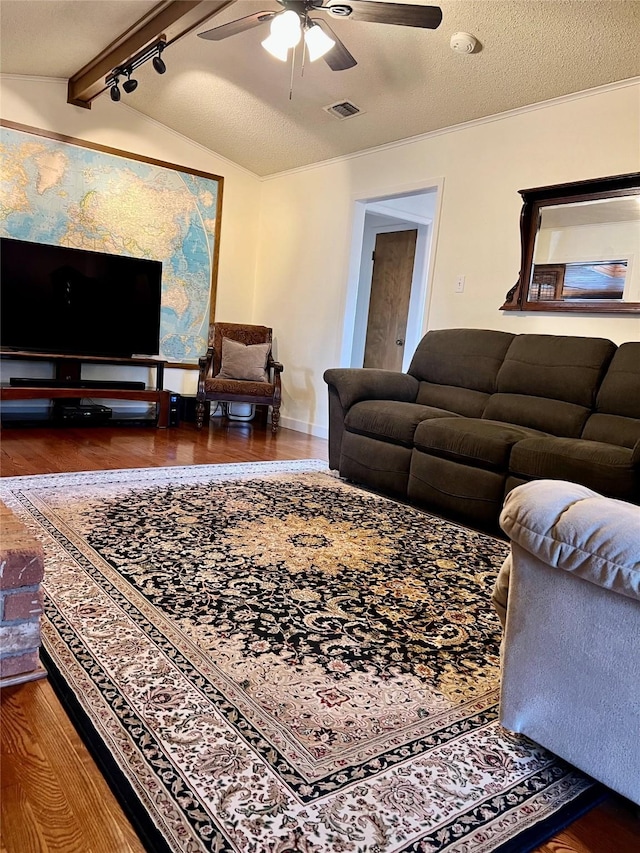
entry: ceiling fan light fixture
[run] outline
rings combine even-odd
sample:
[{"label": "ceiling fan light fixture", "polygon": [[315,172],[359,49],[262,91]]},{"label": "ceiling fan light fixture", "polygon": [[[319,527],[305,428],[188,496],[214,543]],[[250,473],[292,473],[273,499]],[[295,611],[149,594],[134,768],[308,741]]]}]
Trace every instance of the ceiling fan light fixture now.
[{"label": "ceiling fan light fixture", "polygon": [[326,34],[319,25],[312,23],[306,28],[304,36],[306,46],[310,61],[312,62],[322,57],[335,46],[335,41]]},{"label": "ceiling fan light fixture", "polygon": [[270,29],[271,36],[277,39],[288,48],[293,48],[299,43],[302,34],[300,17],[295,11],[288,9],[274,17],[271,24]]},{"label": "ceiling fan light fixture", "polygon": [[266,50],[274,57],[284,62],[287,60],[288,52],[288,47],[284,45],[275,37],[271,34],[265,39],[261,43],[265,50]]}]

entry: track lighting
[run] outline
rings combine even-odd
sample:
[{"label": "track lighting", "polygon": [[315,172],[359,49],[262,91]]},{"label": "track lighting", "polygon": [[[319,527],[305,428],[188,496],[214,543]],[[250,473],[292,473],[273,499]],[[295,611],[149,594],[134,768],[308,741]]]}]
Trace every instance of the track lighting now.
[{"label": "track lighting", "polygon": [[138,81],[131,76],[134,70],[139,67],[150,59],[155,70],[159,74],[164,74],[167,70],[166,65],[161,55],[166,46],[165,36],[140,51],[124,64],[115,68],[105,79],[105,88],[109,88],[111,100],[116,102],[121,100],[121,92],[119,86],[119,78],[125,75],[127,79],[122,84],[122,88],[127,95],[133,92],[138,88]]},{"label": "track lighting", "polygon": [[158,74],[164,74],[166,71],[166,65],[161,56],[162,51],[164,48],[164,44],[158,44],[158,51],[157,55],[152,58],[152,64],[154,68]]},{"label": "track lighting", "polygon": [[138,81],[131,78],[132,69],[128,67],[125,71],[127,76],[127,80],[123,84],[123,90],[128,94],[132,93],[136,89],[138,85]]}]

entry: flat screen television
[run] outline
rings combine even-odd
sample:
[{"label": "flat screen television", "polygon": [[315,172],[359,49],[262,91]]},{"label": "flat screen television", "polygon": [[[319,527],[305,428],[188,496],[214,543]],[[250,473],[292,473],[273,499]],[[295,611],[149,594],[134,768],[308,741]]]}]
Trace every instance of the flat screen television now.
[{"label": "flat screen television", "polygon": [[0,343],[5,349],[69,355],[129,357],[133,355],[157,355],[159,351],[162,263],[157,261],[25,241],[2,237],[0,241]]}]

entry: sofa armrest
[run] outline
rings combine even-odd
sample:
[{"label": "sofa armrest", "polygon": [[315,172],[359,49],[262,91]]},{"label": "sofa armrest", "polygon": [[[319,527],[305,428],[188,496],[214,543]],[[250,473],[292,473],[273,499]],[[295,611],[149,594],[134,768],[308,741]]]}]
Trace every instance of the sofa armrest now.
[{"label": "sofa armrest", "polygon": [[417,396],[419,385],[419,381],[409,374],[387,370],[368,368],[330,368],[324,372],[324,380],[331,387],[336,389],[339,399],[345,413],[351,406],[360,401],[370,399],[391,400],[405,402],[414,402]]},{"label": "sofa armrest", "polygon": [[626,502],[604,497],[580,485],[563,481],[539,480],[519,486],[507,496],[499,523],[511,540],[549,566],[568,572],[601,587],[640,601],[640,507]]},{"label": "sofa armrest", "polygon": [[325,371],[324,379],[328,386],[329,408],[329,467],[335,470],[339,469],[342,439],[344,434],[344,419],[351,406],[362,400],[375,399],[392,400],[404,402],[415,402],[420,383],[413,376],[399,372],[368,368],[332,368]]}]

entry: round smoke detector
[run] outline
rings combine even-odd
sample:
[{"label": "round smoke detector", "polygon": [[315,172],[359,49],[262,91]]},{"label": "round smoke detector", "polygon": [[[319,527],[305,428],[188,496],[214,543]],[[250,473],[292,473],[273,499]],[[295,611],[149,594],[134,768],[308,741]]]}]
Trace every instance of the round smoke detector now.
[{"label": "round smoke detector", "polygon": [[473,53],[477,44],[477,39],[469,33],[463,32],[457,32],[451,36],[450,45],[451,49],[458,53],[467,54]]}]

